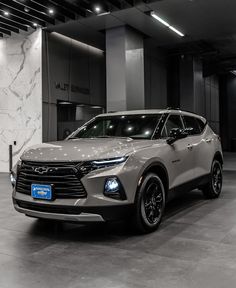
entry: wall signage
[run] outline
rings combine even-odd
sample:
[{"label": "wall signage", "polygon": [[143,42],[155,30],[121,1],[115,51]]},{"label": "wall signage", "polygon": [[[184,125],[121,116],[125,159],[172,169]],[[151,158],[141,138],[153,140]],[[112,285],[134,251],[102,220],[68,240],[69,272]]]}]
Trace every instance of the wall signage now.
[{"label": "wall signage", "polygon": [[56,82],[55,83],[55,89],[63,91],[69,91],[69,90],[74,93],[80,93],[88,95],[90,94],[90,89],[88,88],[81,87],[73,84],[69,85],[68,83]]}]

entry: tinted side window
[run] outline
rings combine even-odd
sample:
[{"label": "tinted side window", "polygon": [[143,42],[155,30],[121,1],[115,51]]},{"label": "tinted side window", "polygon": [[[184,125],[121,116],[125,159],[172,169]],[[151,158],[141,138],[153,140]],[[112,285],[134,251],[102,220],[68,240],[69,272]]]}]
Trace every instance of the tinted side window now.
[{"label": "tinted side window", "polygon": [[200,128],[201,133],[204,129],[205,127],[205,123],[201,120],[202,119],[196,118],[199,126]]},{"label": "tinted side window", "polygon": [[201,133],[199,125],[196,118],[189,116],[184,116],[184,121],[186,130],[187,129],[189,129],[189,134],[192,135],[200,134]]},{"label": "tinted side window", "polygon": [[168,119],[162,132],[162,137],[169,137],[170,135],[170,131],[174,128],[179,128],[183,129],[183,125],[181,119],[179,115],[170,115]]}]

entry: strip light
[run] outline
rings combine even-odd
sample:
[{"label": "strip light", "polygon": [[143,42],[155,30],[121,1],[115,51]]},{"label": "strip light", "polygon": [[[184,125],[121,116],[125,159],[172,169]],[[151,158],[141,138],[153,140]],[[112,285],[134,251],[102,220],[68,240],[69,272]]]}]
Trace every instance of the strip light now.
[{"label": "strip light", "polygon": [[161,23],[165,26],[169,28],[171,30],[180,36],[182,37],[186,36],[184,34],[174,27],[172,26],[167,22],[160,17],[153,11],[152,11],[150,15],[155,19]]}]

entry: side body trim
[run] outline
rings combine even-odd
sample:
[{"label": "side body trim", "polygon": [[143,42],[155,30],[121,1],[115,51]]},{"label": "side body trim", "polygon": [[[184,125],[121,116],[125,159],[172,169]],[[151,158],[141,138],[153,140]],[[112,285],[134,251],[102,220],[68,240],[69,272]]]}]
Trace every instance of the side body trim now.
[{"label": "side body trim", "polygon": [[168,201],[169,201],[175,198],[179,195],[187,192],[197,188],[208,183],[209,182],[211,178],[211,174],[207,174],[196,178],[192,180],[170,189],[168,195]]}]

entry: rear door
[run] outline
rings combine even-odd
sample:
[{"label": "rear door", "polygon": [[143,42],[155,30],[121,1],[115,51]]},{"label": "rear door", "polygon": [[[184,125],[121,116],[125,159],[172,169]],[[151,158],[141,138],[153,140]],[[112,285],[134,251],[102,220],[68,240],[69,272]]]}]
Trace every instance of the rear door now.
[{"label": "rear door", "polygon": [[192,146],[192,152],[194,160],[194,165],[195,167],[193,172],[194,176],[194,178],[197,178],[205,175],[209,173],[213,156],[214,149],[212,149],[213,139],[212,140],[212,135],[209,135],[209,132],[200,118],[185,115],[183,117],[185,128],[188,129],[189,134],[188,138],[189,142],[189,144],[187,144]]},{"label": "rear door", "polygon": [[194,173],[196,178],[206,175],[210,172],[211,167],[211,163],[214,156],[214,136],[201,119],[196,117],[190,116],[183,116],[185,126],[188,130],[190,135],[188,137],[192,144],[195,164],[195,169]]},{"label": "rear door", "polygon": [[[172,145],[168,145],[168,159],[169,179],[170,189],[180,185],[188,182],[193,179],[194,160],[192,150],[188,145],[190,143],[187,138],[176,140]],[[161,136],[163,138],[169,138],[171,129],[175,128],[179,128],[184,129],[183,121],[179,114],[171,114],[167,119],[162,131]]]}]

